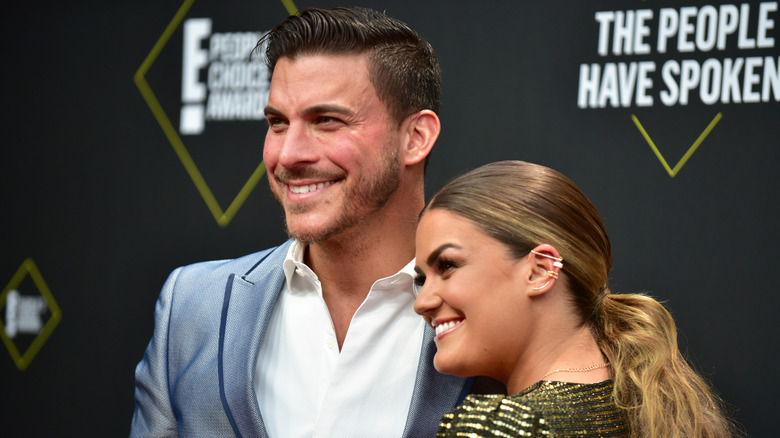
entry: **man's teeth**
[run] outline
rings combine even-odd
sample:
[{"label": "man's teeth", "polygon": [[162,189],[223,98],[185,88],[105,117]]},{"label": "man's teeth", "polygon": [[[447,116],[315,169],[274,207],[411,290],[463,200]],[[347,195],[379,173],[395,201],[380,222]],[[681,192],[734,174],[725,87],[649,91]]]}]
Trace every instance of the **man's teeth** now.
[{"label": "man's teeth", "polygon": [[433,329],[435,329],[435,333],[437,336],[446,331],[453,328],[461,323],[462,323],[463,320],[460,320],[456,321],[451,321],[439,324]]},{"label": "man's teeth", "polygon": [[329,182],[301,186],[297,186],[289,185],[291,192],[298,194],[303,194],[331,185],[332,183],[331,181],[327,181]]}]

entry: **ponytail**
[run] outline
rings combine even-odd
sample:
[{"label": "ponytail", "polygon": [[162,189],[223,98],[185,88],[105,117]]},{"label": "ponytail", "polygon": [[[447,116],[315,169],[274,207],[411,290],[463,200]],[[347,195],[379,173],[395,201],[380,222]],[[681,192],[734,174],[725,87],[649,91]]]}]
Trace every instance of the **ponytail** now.
[{"label": "ponytail", "polygon": [[723,403],[706,382],[689,365],[678,349],[676,325],[671,315],[659,302],[648,296],[639,294],[612,294],[606,289],[599,298],[592,320],[593,329],[600,347],[609,361],[614,371],[614,389],[613,396],[618,406],[628,413],[633,436],[652,437],[730,437],[735,435],[734,427],[723,414]]}]

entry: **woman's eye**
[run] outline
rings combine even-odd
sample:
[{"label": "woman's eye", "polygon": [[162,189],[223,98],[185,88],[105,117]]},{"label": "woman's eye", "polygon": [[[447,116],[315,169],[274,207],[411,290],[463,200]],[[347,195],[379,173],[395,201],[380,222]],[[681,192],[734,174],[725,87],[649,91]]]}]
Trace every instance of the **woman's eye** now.
[{"label": "woman's eye", "polygon": [[413,287],[416,293],[419,293],[425,282],[426,277],[422,275],[418,275],[414,278],[413,283]]},{"label": "woman's eye", "polygon": [[446,260],[440,260],[437,264],[437,268],[440,273],[445,273],[452,269],[457,268],[457,266],[454,262]]}]

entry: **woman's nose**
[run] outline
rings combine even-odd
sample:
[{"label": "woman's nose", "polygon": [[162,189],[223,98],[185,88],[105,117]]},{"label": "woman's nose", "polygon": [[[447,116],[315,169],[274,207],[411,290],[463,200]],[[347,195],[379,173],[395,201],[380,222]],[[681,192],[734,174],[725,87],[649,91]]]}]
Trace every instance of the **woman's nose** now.
[{"label": "woman's nose", "polygon": [[424,284],[420,289],[414,303],[414,308],[415,312],[425,317],[429,320],[433,317],[433,313],[437,308],[441,306],[442,301],[438,294],[434,292],[432,285]]}]

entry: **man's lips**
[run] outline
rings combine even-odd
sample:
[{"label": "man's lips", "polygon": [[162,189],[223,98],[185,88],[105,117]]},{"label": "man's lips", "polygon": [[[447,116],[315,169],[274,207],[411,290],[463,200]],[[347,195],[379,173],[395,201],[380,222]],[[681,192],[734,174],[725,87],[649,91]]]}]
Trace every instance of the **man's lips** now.
[{"label": "man's lips", "polygon": [[326,169],[319,170],[307,167],[299,169],[290,169],[282,167],[277,167],[273,172],[274,180],[281,190],[284,185],[289,193],[296,195],[303,195],[333,185],[342,181],[346,178],[346,173],[336,169],[324,170]]},{"label": "man's lips", "polygon": [[335,179],[334,181],[330,181],[315,183],[300,185],[287,184],[287,186],[292,193],[297,194],[304,194],[309,192],[327,187],[337,182]]},{"label": "man's lips", "polygon": [[435,331],[435,339],[437,340],[449,333],[458,327],[466,319],[454,319],[439,323],[435,322],[432,325]]}]

